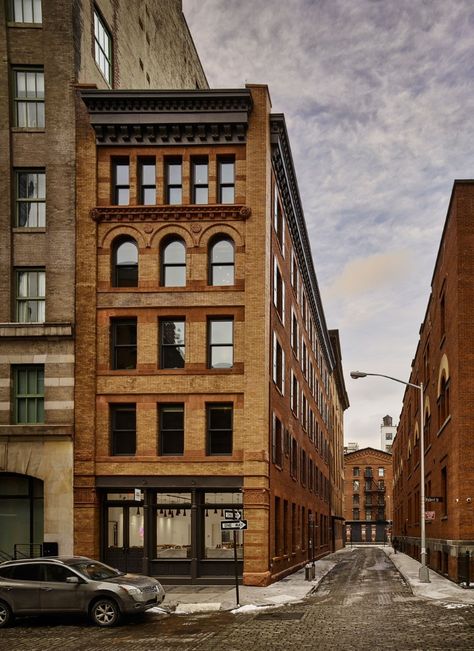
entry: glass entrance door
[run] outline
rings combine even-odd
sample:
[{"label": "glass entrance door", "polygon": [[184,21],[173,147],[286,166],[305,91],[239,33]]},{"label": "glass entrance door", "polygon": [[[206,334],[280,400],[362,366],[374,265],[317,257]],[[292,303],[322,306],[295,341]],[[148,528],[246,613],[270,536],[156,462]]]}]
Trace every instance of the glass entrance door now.
[{"label": "glass entrance door", "polygon": [[44,509],[43,502],[43,482],[32,477],[9,473],[0,473],[0,560],[13,556],[16,548],[21,554],[29,556],[36,549],[40,549],[43,542]]},{"label": "glass entrance door", "polygon": [[142,503],[137,502],[133,504],[106,504],[106,528],[104,559],[106,563],[122,571],[132,573],[143,573],[144,539],[144,513]]}]

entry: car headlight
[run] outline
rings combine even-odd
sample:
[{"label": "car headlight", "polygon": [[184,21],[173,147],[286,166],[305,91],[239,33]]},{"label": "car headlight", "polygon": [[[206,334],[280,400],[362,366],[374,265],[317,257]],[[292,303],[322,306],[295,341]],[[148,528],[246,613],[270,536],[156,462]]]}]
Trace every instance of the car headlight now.
[{"label": "car headlight", "polygon": [[141,590],[137,587],[133,586],[121,585],[122,589],[126,591],[128,594],[133,596],[142,594],[141,593]]}]

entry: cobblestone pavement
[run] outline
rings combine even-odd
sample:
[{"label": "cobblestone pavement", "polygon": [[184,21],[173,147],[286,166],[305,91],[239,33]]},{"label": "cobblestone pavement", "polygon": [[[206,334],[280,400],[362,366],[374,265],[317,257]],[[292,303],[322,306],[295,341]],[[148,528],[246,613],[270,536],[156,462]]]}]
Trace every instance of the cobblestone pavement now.
[{"label": "cobblestone pavement", "polygon": [[149,614],[127,621],[119,628],[108,630],[96,629],[81,618],[72,621],[61,618],[19,620],[15,627],[0,632],[0,649],[11,651],[171,651],[230,651],[296,649],[311,649],[339,651],[385,651],[425,651],[474,649],[474,607],[428,601],[414,596],[390,561],[381,550],[374,548],[361,548],[336,557],[339,564],[323,580],[315,594],[294,605],[237,616],[227,613],[178,617]]}]

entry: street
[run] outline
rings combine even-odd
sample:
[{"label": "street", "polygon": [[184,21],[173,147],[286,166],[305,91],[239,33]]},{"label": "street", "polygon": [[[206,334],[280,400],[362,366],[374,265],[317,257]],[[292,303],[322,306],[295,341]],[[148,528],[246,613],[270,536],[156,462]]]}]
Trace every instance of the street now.
[{"label": "street", "polygon": [[381,549],[364,547],[337,556],[338,564],[323,580],[315,593],[302,602],[270,610],[260,610],[236,616],[228,612],[187,616],[148,614],[125,622],[121,627],[108,630],[97,629],[83,619],[58,618],[18,620],[14,627],[1,631],[0,648],[18,651],[81,651],[112,651],[185,650],[221,651],[273,649],[394,650],[474,649],[474,607],[451,603],[443,603],[414,597],[397,570]]}]

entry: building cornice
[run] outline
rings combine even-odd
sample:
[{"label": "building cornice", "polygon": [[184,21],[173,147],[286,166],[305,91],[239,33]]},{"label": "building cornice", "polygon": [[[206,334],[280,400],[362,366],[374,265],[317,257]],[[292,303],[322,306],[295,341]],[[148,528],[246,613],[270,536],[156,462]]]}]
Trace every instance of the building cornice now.
[{"label": "building cornice", "polygon": [[344,460],[355,458],[362,456],[367,456],[369,455],[377,458],[377,457],[388,461],[392,459],[392,453],[386,452],[382,450],[370,447],[366,447],[353,452],[349,452],[344,454]]},{"label": "building cornice", "polygon": [[285,120],[283,114],[272,114],[270,118],[270,123],[272,150],[272,159],[280,195],[283,202],[288,224],[292,237],[294,249],[298,260],[309,303],[311,307],[322,348],[323,354],[330,371],[332,372],[336,363],[330,340],[313,262],[310,244],[303,211]]},{"label": "building cornice", "polygon": [[231,204],[225,204],[207,205],[187,205],[179,206],[175,205],[125,206],[111,206],[95,207],[91,212],[91,218],[97,222],[130,222],[185,221],[243,221],[249,218],[251,214],[250,206]]},{"label": "building cornice", "polygon": [[157,146],[219,144],[236,144],[245,143],[249,116],[253,106],[250,89],[224,90],[136,91],[115,91],[86,89],[78,91],[89,112],[91,125],[94,129],[97,145],[144,145]]}]

